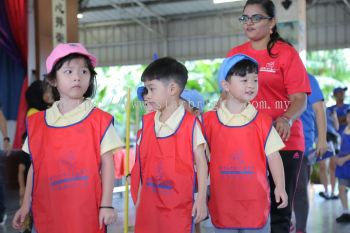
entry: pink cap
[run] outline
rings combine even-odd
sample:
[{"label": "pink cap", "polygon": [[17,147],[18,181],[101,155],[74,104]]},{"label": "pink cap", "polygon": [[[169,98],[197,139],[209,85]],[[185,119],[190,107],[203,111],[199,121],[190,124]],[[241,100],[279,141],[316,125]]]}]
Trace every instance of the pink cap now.
[{"label": "pink cap", "polygon": [[97,65],[97,61],[96,57],[89,53],[83,45],[79,43],[68,43],[64,44],[58,44],[50,54],[47,59],[46,61],[46,65],[47,73],[50,73],[53,67],[59,59],[60,59],[70,54],[76,53],[81,54],[86,56],[90,59],[92,64],[95,67]]}]

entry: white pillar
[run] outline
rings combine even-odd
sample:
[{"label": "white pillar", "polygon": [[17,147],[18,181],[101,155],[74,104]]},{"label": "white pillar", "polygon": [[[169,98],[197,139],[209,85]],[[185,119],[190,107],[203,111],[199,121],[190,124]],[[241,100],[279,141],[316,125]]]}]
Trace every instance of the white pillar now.
[{"label": "white pillar", "polygon": [[292,43],[299,52],[301,58],[306,65],[306,49],[307,51],[306,45],[307,41],[306,34],[306,0],[291,0],[292,3],[287,10],[282,4],[283,0],[272,0],[275,4],[277,13],[277,26],[281,36],[285,39]]}]

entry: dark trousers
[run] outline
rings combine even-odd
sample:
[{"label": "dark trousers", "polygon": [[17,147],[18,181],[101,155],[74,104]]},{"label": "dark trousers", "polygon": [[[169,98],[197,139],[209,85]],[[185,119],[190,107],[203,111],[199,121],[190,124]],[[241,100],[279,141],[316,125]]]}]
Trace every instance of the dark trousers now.
[{"label": "dark trousers", "polygon": [[281,156],[284,168],[285,176],[285,186],[288,197],[288,206],[285,208],[277,209],[278,203],[276,203],[274,194],[275,186],[272,176],[270,171],[269,179],[271,194],[271,233],[289,233],[290,229],[291,216],[292,212],[293,201],[297,184],[298,177],[303,156],[303,152],[299,151],[280,151]]},{"label": "dark trousers", "polygon": [[4,159],[5,158],[1,151],[0,152],[0,215],[4,213],[5,211],[5,204],[4,195],[5,191],[4,177]]},{"label": "dark trousers", "polygon": [[306,232],[307,221],[308,217],[309,209],[308,188],[308,186],[310,178],[311,171],[311,167],[312,166],[308,165],[308,161],[307,157],[304,157],[302,162],[301,169],[300,173],[296,190],[295,198],[294,203],[294,209],[296,220],[296,231],[299,231]]}]

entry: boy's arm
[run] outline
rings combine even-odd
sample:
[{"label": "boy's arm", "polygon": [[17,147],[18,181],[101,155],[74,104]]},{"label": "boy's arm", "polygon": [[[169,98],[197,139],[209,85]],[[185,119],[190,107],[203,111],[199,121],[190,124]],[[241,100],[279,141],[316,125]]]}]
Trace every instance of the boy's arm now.
[{"label": "boy's arm", "polygon": [[206,204],[207,200],[206,196],[207,192],[207,181],[208,171],[207,162],[205,154],[205,144],[200,144],[202,145],[197,146],[195,150],[194,149],[196,167],[197,169],[198,194],[198,195],[195,201],[192,212],[192,216],[194,216],[194,222],[197,223],[204,219],[207,215],[207,206]]},{"label": "boy's arm", "polygon": [[339,166],[343,166],[347,161],[350,161],[350,154],[346,154],[348,155],[341,157],[337,157],[336,161]]},{"label": "boy's arm", "polygon": [[136,210],[138,208],[140,201],[140,196],[142,187],[142,183],[140,181],[139,185],[137,197],[137,200],[135,206]]},{"label": "boy's arm", "polygon": [[101,156],[101,165],[102,185],[102,195],[101,206],[112,206],[112,199],[114,183],[114,169],[113,165],[114,165],[113,159],[113,155],[112,151],[108,151],[110,152],[107,152]]},{"label": "boy's arm", "polygon": [[18,166],[18,179],[19,189],[20,201],[20,205],[22,204],[24,195],[25,193],[25,169],[26,169],[24,164],[20,163]]},{"label": "boy's arm", "polygon": [[10,144],[9,140],[5,139],[8,138],[7,126],[7,122],[5,117],[1,109],[0,110],[0,130],[4,139],[3,144],[4,150],[6,151],[10,150]]},{"label": "boy's arm", "polygon": [[28,211],[29,211],[31,203],[31,196],[33,185],[33,168],[32,163],[28,171],[26,184],[25,193],[23,198],[23,202],[22,207],[26,208],[27,209],[28,207]]},{"label": "boy's arm", "polygon": [[25,219],[25,218],[29,212],[31,204],[31,195],[33,184],[33,168],[31,164],[27,176],[27,182],[24,196],[23,201],[21,208],[17,211],[12,221],[12,225],[14,229],[20,230],[23,226]]},{"label": "boy's arm", "polygon": [[332,111],[331,116],[333,123],[334,128],[338,131],[339,129],[339,122],[336,111],[334,109],[333,112]]},{"label": "boy's arm", "polygon": [[115,212],[113,208],[109,208],[107,207],[112,207],[112,202],[114,182],[114,168],[113,153],[112,151],[108,151],[101,156],[101,165],[102,187],[102,197],[100,210],[99,217],[99,221],[100,229],[102,229],[104,223],[106,225],[114,223],[116,221],[116,217]]},{"label": "boy's arm", "polygon": [[277,207],[280,208],[285,208],[288,204],[288,197],[285,190],[285,177],[283,165],[280,155],[278,151],[275,152],[267,156],[268,162],[269,167],[275,184],[275,190],[270,190],[275,193],[276,202],[281,204]]}]

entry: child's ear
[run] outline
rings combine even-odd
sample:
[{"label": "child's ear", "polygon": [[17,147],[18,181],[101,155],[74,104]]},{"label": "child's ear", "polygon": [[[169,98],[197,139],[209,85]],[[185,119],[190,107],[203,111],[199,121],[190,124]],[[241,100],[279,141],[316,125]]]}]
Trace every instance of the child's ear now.
[{"label": "child's ear", "polygon": [[179,93],[180,92],[180,88],[179,88],[178,84],[172,81],[171,81],[168,86],[168,89],[170,93],[170,95],[175,95]]},{"label": "child's ear", "polygon": [[222,89],[225,91],[229,91],[229,82],[225,80],[222,80],[221,83]]}]

